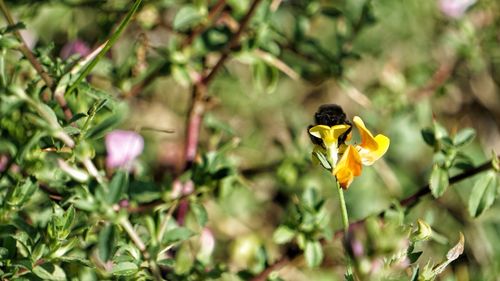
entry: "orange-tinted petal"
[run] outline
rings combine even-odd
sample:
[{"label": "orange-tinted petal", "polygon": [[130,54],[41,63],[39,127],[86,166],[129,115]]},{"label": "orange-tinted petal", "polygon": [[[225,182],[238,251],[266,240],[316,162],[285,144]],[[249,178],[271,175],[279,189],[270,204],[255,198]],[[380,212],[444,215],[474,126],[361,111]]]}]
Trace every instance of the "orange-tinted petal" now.
[{"label": "orange-tinted petal", "polygon": [[360,176],[362,167],[361,162],[361,158],[357,150],[351,145],[349,145],[342,157],[336,166],[332,173],[336,176],[338,182],[343,189],[347,189],[352,182],[355,176]]}]

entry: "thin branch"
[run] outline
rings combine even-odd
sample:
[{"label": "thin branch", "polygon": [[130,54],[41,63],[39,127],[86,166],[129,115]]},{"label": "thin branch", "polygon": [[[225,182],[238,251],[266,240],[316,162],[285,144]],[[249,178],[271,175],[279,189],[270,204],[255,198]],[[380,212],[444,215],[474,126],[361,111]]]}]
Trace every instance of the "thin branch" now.
[{"label": "thin branch", "polygon": [[[225,0],[219,0],[211,9],[207,17],[206,24],[200,25],[181,43],[181,49],[185,48],[193,42],[195,38],[201,34],[217,20],[225,6]],[[132,87],[124,96],[127,98],[133,97],[139,94],[143,89],[147,85],[154,81],[160,74],[162,68],[168,63],[166,62],[158,64],[153,70],[146,74],[144,78],[139,82]]]},{"label": "thin branch", "polygon": [[136,0],[132,7],[126,15],[110,38],[102,49],[97,55],[82,71],[76,80],[69,88],[66,93],[69,94],[76,89],[78,85],[91,71],[97,64],[100,59],[105,55],[114,44],[120,36],[121,34],[128,25],[142,2],[142,0]]},{"label": "thin branch", "polygon": [[205,24],[200,25],[195,28],[194,29],[189,36],[185,38],[181,45],[181,48],[184,48],[192,43],[197,36],[204,32],[207,28],[208,27],[212,25],[214,21],[223,9],[225,7],[226,1],[227,0],[218,0],[216,4],[212,7],[207,17],[206,22]]},{"label": "thin branch", "polygon": [[224,64],[229,57],[231,50],[238,45],[241,36],[243,32],[246,28],[249,23],[251,18],[256,10],[261,1],[262,0],[254,0],[251,5],[248,11],[241,21],[239,28],[235,34],[232,37],[223,52],[221,56],[217,62],[208,75],[203,78],[202,84],[207,85],[209,84],[211,80],[215,77],[215,75]]},{"label": "thin branch", "polygon": [[[17,37],[21,44],[19,48],[23,54],[29,61],[44,81],[47,86],[52,89],[54,85],[54,81],[43,68],[40,63],[32,53],[28,47],[19,31],[16,28],[14,31],[15,36]],[[9,25],[15,25],[15,22],[10,11],[5,4],[3,0],[0,0],[0,9],[2,12]]]},{"label": "thin branch", "polygon": [[[267,280],[267,277],[274,271],[276,271],[288,265],[290,260],[300,255],[302,253],[298,252],[291,256],[285,256],[276,262],[270,265],[262,272],[250,280],[255,281],[260,281]],[[492,159],[479,166],[449,178],[449,184],[451,185],[458,182],[490,169],[493,168]],[[399,201],[399,205],[406,207],[410,207],[417,203],[420,198],[430,193],[430,188],[428,184],[419,189],[417,192],[410,196]],[[361,225],[365,222],[366,218],[350,223],[349,228],[352,228]],[[344,231],[343,229],[337,231],[334,235],[336,237],[343,235]],[[320,241],[324,244],[327,241],[323,239]],[[382,216],[384,212],[382,212],[377,215]],[[498,154],[497,157],[500,157]]]}]

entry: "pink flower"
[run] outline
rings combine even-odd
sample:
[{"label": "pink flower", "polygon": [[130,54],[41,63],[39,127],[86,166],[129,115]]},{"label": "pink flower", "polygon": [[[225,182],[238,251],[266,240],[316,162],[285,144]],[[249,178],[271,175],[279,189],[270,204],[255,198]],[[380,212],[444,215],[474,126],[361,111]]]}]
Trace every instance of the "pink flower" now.
[{"label": "pink flower", "polygon": [[105,136],[105,142],[107,153],[106,166],[109,168],[121,168],[130,169],[134,160],[142,153],[144,146],[144,141],[141,135],[132,131],[116,130],[109,133]]},{"label": "pink flower", "polygon": [[74,54],[78,54],[83,57],[87,56],[91,51],[87,44],[83,41],[79,39],[76,40],[71,42],[66,43],[63,47],[60,53],[60,57],[64,59],[66,59],[70,57],[70,56]]},{"label": "pink flower", "polygon": [[212,232],[209,228],[205,227],[202,231],[200,237],[200,249],[198,253],[197,258],[201,261],[205,263],[208,263],[212,254],[214,250],[216,241]]},{"label": "pink flower", "polygon": [[447,16],[453,18],[459,18],[463,16],[466,10],[476,2],[476,0],[439,0],[439,7],[442,13],[443,13]]}]

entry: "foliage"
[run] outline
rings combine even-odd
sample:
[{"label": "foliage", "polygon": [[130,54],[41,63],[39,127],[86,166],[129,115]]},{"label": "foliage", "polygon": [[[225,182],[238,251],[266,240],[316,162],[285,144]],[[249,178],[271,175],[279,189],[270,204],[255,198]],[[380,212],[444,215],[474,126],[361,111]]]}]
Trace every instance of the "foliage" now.
[{"label": "foliage", "polygon": [[[0,280],[333,280],[418,280],[466,280],[468,275],[489,281],[499,275],[500,243],[496,234],[499,186],[498,131],[498,24],[498,2],[487,0],[469,4],[452,13],[443,2],[406,1],[232,0],[192,1],[154,0],[149,1],[0,1],[4,21],[0,25]],[[332,134],[327,152],[325,137],[317,131],[316,141],[309,135],[314,113],[321,104],[340,104],[345,111],[341,135]],[[367,135],[385,145],[384,151],[372,150],[380,160],[367,162]],[[347,184],[335,185],[340,176],[337,164],[352,173]],[[354,173],[361,164],[346,165],[347,153],[365,164],[362,176]],[[318,124],[325,133],[338,124]],[[383,134],[373,137],[367,127]],[[350,119],[360,130],[351,130]],[[118,141],[109,140],[117,131]]]}]

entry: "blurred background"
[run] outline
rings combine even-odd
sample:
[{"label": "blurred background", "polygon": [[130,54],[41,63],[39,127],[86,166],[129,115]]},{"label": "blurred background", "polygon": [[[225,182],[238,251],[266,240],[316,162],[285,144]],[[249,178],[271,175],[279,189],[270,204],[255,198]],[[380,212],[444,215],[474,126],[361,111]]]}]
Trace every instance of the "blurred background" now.
[{"label": "blurred background", "polygon": [[[285,1],[264,1],[250,25],[250,30],[209,89],[209,100],[201,131],[200,150],[201,154],[228,148],[224,160],[236,173],[218,183],[217,195],[204,201],[210,219],[209,226],[217,240],[214,261],[227,260],[233,270],[250,267],[253,261],[240,252],[242,245],[264,245],[271,261],[279,259],[283,249],[272,241],[273,231],[287,218],[287,206],[307,188],[314,188],[325,198],[331,231],[342,228],[334,184],[329,174],[311,163],[311,146],[306,127],[313,122],[313,115],[321,104],[340,104],[350,120],[356,115],[361,116],[372,132],[386,134],[392,141],[385,157],[373,166],[365,168],[346,193],[350,220],[355,221],[385,210],[396,200],[409,196],[428,182],[433,162],[433,150],[422,140],[421,129],[432,126],[433,119],[438,121],[452,134],[468,126],[478,132],[475,141],[463,149],[476,166],[491,158],[492,151],[500,153],[500,12],[500,2],[493,0],[447,0],[311,1],[289,0]],[[227,37],[249,6],[249,1],[229,1],[213,28],[196,37],[183,48],[179,47],[193,29],[179,17],[179,10],[190,2],[169,0],[146,1],[124,34],[87,79],[92,85],[116,98],[122,107],[123,117],[119,127],[125,129],[154,128],[141,133],[145,138],[145,152],[140,158],[137,178],[152,181],[166,189],[181,165],[186,117],[191,96],[191,85],[205,64],[212,65]],[[439,201],[426,197],[408,213],[407,221],[423,218],[434,230],[436,237],[428,242],[421,261],[440,260],[462,231],[467,239],[465,253],[439,280],[497,280],[500,272],[500,204],[496,204],[477,219],[472,219],[465,208],[474,178],[455,184]],[[126,12],[130,1],[5,1],[26,25],[23,35],[31,48],[63,61],[73,56],[86,55],[105,41]],[[321,268],[307,269],[301,261],[282,270],[281,277],[287,280],[342,280],[342,270],[338,269],[341,244],[336,240],[325,247],[325,259]],[[87,105],[76,96],[67,98],[76,112],[85,110]],[[96,145],[98,163],[102,166],[105,153],[102,143]],[[208,8],[215,4],[210,1],[194,1]],[[273,13],[267,12],[273,4],[278,7]],[[175,130],[171,135],[160,130]]]}]

